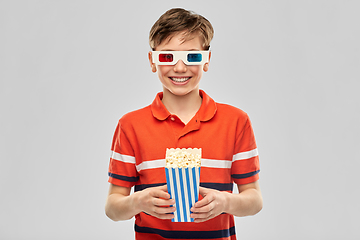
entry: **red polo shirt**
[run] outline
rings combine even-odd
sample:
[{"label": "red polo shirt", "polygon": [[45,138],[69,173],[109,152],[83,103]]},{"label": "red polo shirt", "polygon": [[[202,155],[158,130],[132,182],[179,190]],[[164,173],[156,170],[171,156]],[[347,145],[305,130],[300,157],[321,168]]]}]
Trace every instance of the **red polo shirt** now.
[{"label": "red polo shirt", "polygon": [[[109,167],[109,182],[116,185],[127,187],[135,187],[135,192],[149,187],[158,186],[166,184],[165,168],[165,158],[166,148],[202,148],[200,186],[225,191],[232,192],[234,182],[238,184],[246,184],[258,180],[259,162],[257,148],[253,131],[248,115],[241,110],[229,105],[217,103],[207,95],[204,91],[200,90],[200,95],[202,99],[202,105],[191,121],[186,125],[175,115],[170,114],[161,101],[163,93],[158,93],[152,104],[142,109],[128,113],[120,119],[114,135],[112,146],[112,154]],[[136,239],[236,239],[235,235],[234,216],[224,213],[217,217],[203,223],[175,223],[170,220],[161,220],[142,212],[136,216],[135,227]]]}]

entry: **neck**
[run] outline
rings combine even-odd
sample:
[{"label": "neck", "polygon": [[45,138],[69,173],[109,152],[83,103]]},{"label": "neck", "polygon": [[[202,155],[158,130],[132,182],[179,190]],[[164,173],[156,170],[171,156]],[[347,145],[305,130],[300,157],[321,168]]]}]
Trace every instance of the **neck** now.
[{"label": "neck", "polygon": [[200,107],[202,102],[202,98],[201,98],[199,93],[199,89],[191,91],[191,92],[185,95],[180,96],[176,95],[173,94],[166,89],[164,89],[163,93],[163,97],[162,101],[165,106],[170,113],[176,115],[186,124],[193,118]]}]

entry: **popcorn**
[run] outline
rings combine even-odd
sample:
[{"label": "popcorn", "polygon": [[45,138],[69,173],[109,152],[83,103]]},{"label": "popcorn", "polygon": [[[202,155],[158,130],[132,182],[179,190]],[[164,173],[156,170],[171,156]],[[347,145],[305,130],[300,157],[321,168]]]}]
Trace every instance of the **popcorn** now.
[{"label": "popcorn", "polygon": [[182,149],[176,148],[178,149],[166,149],[166,165],[165,169],[166,175],[168,192],[175,201],[176,210],[174,214],[173,222],[191,222],[195,221],[190,216],[190,208],[198,201],[199,191],[201,156],[201,149],[194,148]]},{"label": "popcorn", "polygon": [[179,148],[175,149],[167,149],[166,154],[166,167],[180,168],[189,167],[200,167],[201,163],[201,149],[182,149]]}]

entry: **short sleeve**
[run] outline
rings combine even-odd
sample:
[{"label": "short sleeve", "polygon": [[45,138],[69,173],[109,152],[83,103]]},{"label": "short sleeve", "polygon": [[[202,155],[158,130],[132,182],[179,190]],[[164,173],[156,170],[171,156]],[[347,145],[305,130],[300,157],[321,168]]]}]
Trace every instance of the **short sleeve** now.
[{"label": "short sleeve", "polygon": [[237,128],[236,133],[237,135],[234,150],[233,160],[232,161],[231,176],[233,180],[236,184],[246,184],[254,182],[259,179],[259,175],[260,167],[259,160],[258,151],[253,130],[252,125],[249,118],[247,114],[244,120],[239,119]]},{"label": "short sleeve", "polygon": [[126,187],[130,187],[134,186],[139,179],[138,174],[136,170],[136,163],[133,149],[128,138],[127,137],[125,132],[123,128],[124,127],[120,119],[116,128],[113,139],[111,149],[111,154],[108,173],[109,177],[109,182],[115,185]]}]

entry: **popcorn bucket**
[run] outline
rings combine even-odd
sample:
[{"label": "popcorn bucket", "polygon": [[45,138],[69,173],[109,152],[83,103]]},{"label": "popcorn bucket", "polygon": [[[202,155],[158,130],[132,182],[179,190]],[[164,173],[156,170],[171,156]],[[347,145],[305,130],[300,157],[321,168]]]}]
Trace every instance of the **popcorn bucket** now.
[{"label": "popcorn bucket", "polygon": [[[184,149],[167,149],[167,165],[165,169],[166,175],[167,184],[167,188],[171,198],[175,200],[175,205],[176,209],[172,222],[193,222],[194,218],[190,218],[190,210],[193,205],[198,201],[199,191],[200,168],[201,153],[201,149],[190,149],[195,150],[196,154],[191,153],[195,151],[189,151],[189,149],[185,149],[187,152],[184,153]],[[180,159],[180,162],[175,160],[170,163],[172,157],[172,160],[176,159]]]}]

